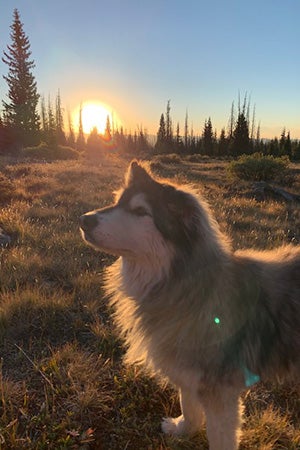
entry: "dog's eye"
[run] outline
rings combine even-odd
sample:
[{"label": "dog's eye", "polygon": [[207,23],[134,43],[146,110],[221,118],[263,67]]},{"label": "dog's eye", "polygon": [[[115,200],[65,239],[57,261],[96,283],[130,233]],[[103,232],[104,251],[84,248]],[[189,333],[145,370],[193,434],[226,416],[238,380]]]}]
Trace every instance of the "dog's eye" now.
[{"label": "dog's eye", "polygon": [[131,210],[131,213],[136,214],[134,215],[141,216],[150,215],[146,209],[144,207],[140,206],[141,207],[137,207]]}]

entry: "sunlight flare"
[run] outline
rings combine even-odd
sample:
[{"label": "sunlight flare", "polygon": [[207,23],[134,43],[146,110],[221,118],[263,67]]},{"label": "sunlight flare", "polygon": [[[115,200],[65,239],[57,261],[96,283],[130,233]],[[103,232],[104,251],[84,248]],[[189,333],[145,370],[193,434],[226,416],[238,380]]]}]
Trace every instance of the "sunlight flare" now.
[{"label": "sunlight flare", "polygon": [[[89,134],[96,126],[98,133],[104,134],[106,126],[107,121],[107,117],[109,117],[110,125],[113,126],[114,120],[113,114],[109,107],[102,103],[94,102],[88,102],[82,104],[82,108],[81,115],[83,131],[85,134]],[[80,106],[74,113],[74,123],[79,124],[79,116]]]}]

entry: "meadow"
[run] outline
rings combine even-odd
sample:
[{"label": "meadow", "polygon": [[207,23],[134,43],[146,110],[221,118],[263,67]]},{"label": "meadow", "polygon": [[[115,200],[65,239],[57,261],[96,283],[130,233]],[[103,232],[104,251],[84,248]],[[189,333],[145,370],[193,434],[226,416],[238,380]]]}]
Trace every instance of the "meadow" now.
[{"label": "meadow", "polygon": [[[52,162],[16,161],[0,158],[0,226],[12,239],[11,244],[0,249],[0,449],[24,449],[171,450],[208,449],[204,431],[191,438],[173,438],[164,436],[160,431],[160,421],[163,416],[179,414],[179,405],[176,393],[172,388],[152,379],[140,368],[123,366],[122,359],[124,349],[115,329],[102,287],[103,269],[113,261],[112,257],[88,247],[81,239],[78,226],[78,216],[92,209],[106,206],[113,201],[113,191],[121,186],[129,159],[111,155],[95,161],[80,160]],[[253,197],[251,182],[229,178],[226,169],[228,162],[208,159],[191,160],[179,158],[157,159],[153,162],[153,172],[179,183],[189,183],[207,199],[223,230],[231,237],[233,248],[273,248],[285,243],[300,244],[300,205],[273,198],[259,201]],[[276,449],[295,450],[300,448],[300,409],[299,386],[292,384],[259,384],[244,394],[245,418],[241,450],[271,450]],[[291,165],[294,181],[289,188],[295,192],[300,192],[300,166]]]}]

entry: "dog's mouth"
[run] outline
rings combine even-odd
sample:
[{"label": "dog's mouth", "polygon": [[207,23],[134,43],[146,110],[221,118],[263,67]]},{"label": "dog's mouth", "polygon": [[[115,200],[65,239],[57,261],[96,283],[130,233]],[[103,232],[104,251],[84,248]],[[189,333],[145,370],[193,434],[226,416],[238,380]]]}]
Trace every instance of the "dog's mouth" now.
[{"label": "dog's mouth", "polygon": [[94,245],[92,246],[97,246],[93,238],[89,232],[88,230],[84,230],[84,229],[80,227],[80,231],[83,239],[88,243]]},{"label": "dog's mouth", "polygon": [[95,240],[91,234],[86,230],[80,227],[80,231],[83,238],[86,243],[90,245],[95,249],[116,256],[133,256],[133,252],[128,249],[123,248],[111,249],[113,248],[108,248],[100,242]]}]

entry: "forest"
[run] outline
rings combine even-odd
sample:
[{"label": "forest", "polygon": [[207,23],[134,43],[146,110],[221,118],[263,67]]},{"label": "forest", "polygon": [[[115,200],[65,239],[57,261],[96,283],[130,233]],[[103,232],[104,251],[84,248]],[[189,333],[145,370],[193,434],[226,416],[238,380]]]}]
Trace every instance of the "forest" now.
[{"label": "forest", "polygon": [[108,115],[105,132],[101,135],[95,127],[87,137],[83,132],[81,110],[79,111],[78,122],[74,127],[69,111],[65,111],[62,105],[61,94],[58,89],[54,103],[49,95],[48,100],[38,92],[38,86],[33,71],[36,62],[31,58],[29,37],[25,34],[18,10],[15,8],[10,32],[11,42],[3,52],[2,61],[7,65],[8,73],[3,75],[7,93],[2,102],[2,112],[0,109],[0,154],[17,154],[26,147],[46,150],[47,148],[65,151],[67,147],[88,155],[96,156],[107,150],[132,155],[176,153],[182,155],[200,154],[215,157],[234,157],[244,154],[259,153],[275,156],[287,155],[291,160],[300,160],[300,141],[292,138],[289,131],[283,128],[280,137],[267,140],[260,136],[260,123],[256,124],[256,110],[251,105],[251,99],[246,93],[241,101],[239,93],[237,104],[232,102],[227,128],[223,127],[219,133],[214,129],[211,116],[205,120],[200,134],[195,133],[187,112],[183,127],[178,123],[174,124],[171,115],[171,101],[167,100],[166,111],[161,113],[156,136],[149,136],[146,128],[140,127],[133,132],[128,132],[121,127],[115,127]]}]

